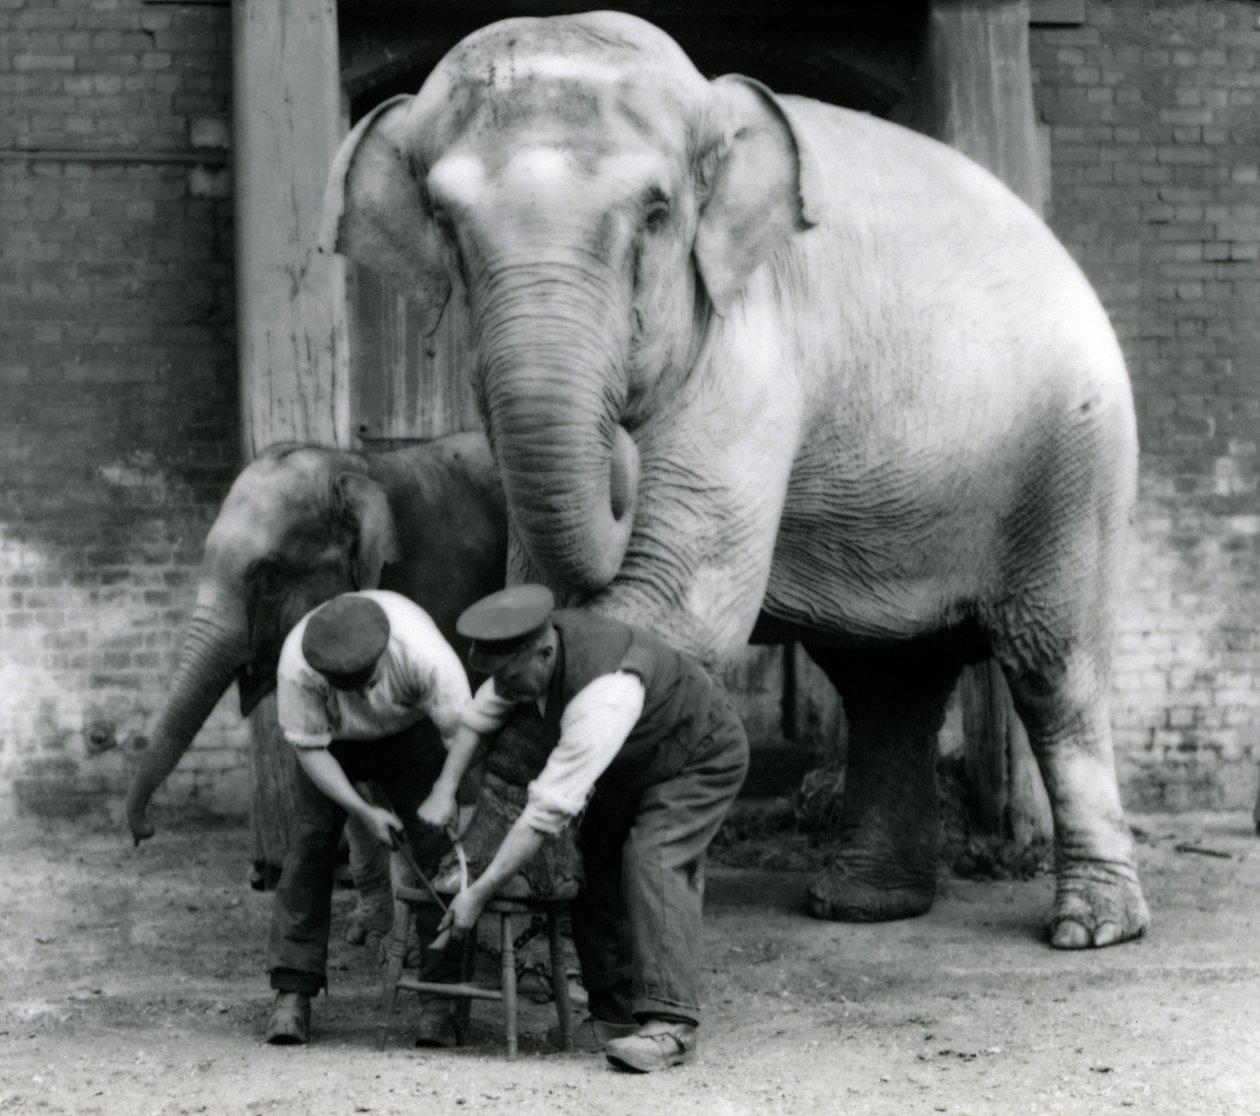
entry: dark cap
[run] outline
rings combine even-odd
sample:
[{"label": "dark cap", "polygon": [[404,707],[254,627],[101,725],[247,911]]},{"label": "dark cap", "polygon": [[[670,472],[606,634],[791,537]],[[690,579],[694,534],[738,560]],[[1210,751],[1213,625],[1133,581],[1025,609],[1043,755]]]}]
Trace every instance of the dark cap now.
[{"label": "dark cap", "polygon": [[307,621],[300,649],[311,668],[324,675],[333,686],[340,689],[352,689],[363,684],[388,644],[391,629],[387,617],[381,606],[369,598],[348,594],[335,598],[312,613]]},{"label": "dark cap", "polygon": [[530,644],[543,628],[555,606],[554,596],[547,587],[537,584],[522,584],[501,590],[479,600],[462,613],[456,623],[456,632],[472,641],[469,657],[470,665],[477,671],[492,673]]}]

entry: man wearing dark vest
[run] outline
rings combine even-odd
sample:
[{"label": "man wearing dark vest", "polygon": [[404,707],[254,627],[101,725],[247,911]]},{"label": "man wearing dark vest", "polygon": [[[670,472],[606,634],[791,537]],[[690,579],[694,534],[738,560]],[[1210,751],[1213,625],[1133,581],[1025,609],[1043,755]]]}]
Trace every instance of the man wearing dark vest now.
[{"label": "man wearing dark vest", "polygon": [[[471,606],[457,621],[457,631],[473,641],[470,664],[491,675],[464,712],[463,725],[484,736],[516,717],[540,718],[552,752],[530,788],[527,804],[483,874],[453,901],[442,924],[461,934],[474,927],[482,907],[536,852],[546,835],[561,831],[578,815],[586,886],[572,907],[573,932],[592,1014],[577,1033],[579,1048],[603,1051],[617,1068],[645,1072],[693,1060],[699,1009],[704,859],[710,843],[747,773],[748,745],[743,726],[722,692],[699,665],[646,631],[584,610],[554,610],[554,598],[544,586],[520,585],[495,593]],[[449,753],[440,786],[455,786],[476,745],[461,735]],[[431,817],[454,811],[454,799],[429,811]]]}]

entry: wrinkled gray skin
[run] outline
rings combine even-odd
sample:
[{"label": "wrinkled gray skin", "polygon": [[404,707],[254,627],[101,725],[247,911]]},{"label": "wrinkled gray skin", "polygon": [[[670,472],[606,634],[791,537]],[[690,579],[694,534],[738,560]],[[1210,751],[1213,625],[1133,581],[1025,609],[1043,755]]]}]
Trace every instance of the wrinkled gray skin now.
[{"label": "wrinkled gray skin", "polygon": [[377,455],[361,455],[305,446],[281,445],[266,449],[236,478],[208,535],[195,604],[176,671],[130,786],[126,804],[126,820],[137,843],[155,832],[146,814],[149,798],[179,761],[229,684],[238,680],[242,716],[275,688],[276,665],[285,636],[305,613],[342,592],[376,587],[397,591],[424,607],[462,657],[466,647],[453,630],[457,616],[473,601],[503,585],[506,562],[506,513],[495,466],[483,435],[475,433],[450,436],[424,445]]},{"label": "wrinkled gray skin", "polygon": [[1115,779],[1107,703],[1112,605],[1135,484],[1136,438],[1130,388],[1116,339],[1090,285],[1040,220],[992,176],[945,146],[872,117],[773,92],[738,76],[705,81],[668,36],[633,16],[599,13],[494,23],[456,45],[413,98],[394,98],[360,123],[342,147],[330,178],[324,244],[373,267],[410,292],[431,329],[451,296],[468,302],[477,391],[512,518],[508,580],[535,577],[607,614],[642,624],[708,662],[721,662],[753,636],[803,638],[843,694],[852,734],[838,862],[811,890],[815,914],[858,919],[903,917],[931,905],[937,856],[934,744],[947,697],[964,662],[996,655],[1033,743],[1055,815],[1058,886],[1048,930],[1055,947],[1101,946],[1140,935],[1149,921]]}]

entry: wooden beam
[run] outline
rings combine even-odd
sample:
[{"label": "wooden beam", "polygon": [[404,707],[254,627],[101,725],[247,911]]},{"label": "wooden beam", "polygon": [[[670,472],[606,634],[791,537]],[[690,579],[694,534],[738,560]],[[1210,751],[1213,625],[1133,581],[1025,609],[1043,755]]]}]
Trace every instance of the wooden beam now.
[{"label": "wooden beam", "polygon": [[[345,129],[342,109],[335,0],[310,0],[291,4],[268,0],[233,0],[234,146],[238,349],[242,448],[245,461],[276,441],[299,441],[346,447],[352,445],[343,264],[339,257],[319,255],[317,248],[326,176]],[[263,887],[274,883],[292,838],[292,750],[278,730],[274,698],[268,698],[251,715],[253,794],[251,806],[255,877]]]},{"label": "wooden beam", "polygon": [[243,446],[247,460],[275,440],[294,440],[349,447],[351,440],[343,265],[338,257],[319,255],[317,246],[326,176],[345,129],[342,116],[335,0],[311,0],[297,5],[270,0],[235,0],[233,8],[235,174],[239,361]]},{"label": "wooden beam", "polygon": [[[922,111],[926,130],[992,171],[1039,213],[1045,194],[1041,149],[1034,115],[1028,43],[1029,0],[934,0],[930,8],[925,63],[926,103]],[[1053,835],[1049,805],[1025,731],[1014,710],[1006,683],[995,661],[967,668],[961,682],[965,759],[981,822],[1022,845]]]},{"label": "wooden beam", "polygon": [[1038,212],[1042,211],[1043,195],[1039,145],[1035,123],[1028,44],[1028,0],[934,0],[929,11],[927,51],[928,104],[926,130],[992,171]]}]

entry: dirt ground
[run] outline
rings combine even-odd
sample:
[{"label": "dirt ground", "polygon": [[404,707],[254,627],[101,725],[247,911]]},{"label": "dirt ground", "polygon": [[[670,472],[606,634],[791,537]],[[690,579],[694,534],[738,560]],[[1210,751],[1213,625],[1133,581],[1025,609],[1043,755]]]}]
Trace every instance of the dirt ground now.
[{"label": "dirt ground", "polygon": [[338,891],[330,995],[315,1002],[314,1042],[306,1048],[270,1048],[260,1042],[270,997],[263,972],[270,897],[246,887],[248,833],[234,824],[165,831],[136,851],[119,829],[60,827],[9,833],[0,863],[0,1114],[55,1114],[346,1113],[685,1114],[1032,1114],[1036,1113],[1255,1114],[1260,1106],[1260,850],[1251,820],[1242,814],[1135,818],[1154,928],[1144,941],[1085,955],[1054,953],[1039,940],[1039,921],[1052,893],[1052,879],[988,882],[946,879],[934,910],[922,919],[873,927],[812,921],[800,907],[809,876],[798,872],[716,866],[709,873],[707,1012],[697,1064],[648,1076],[618,1074],[599,1057],[550,1051],[542,1037],[553,1016],[549,1005],[525,1005],[521,1058],[506,1061],[496,1005],[476,1004],[471,1045],[450,1053],[411,1048],[408,1025],[415,998],[405,997],[384,1054],[373,1046],[379,980],[365,950],[340,941],[353,893]]}]

